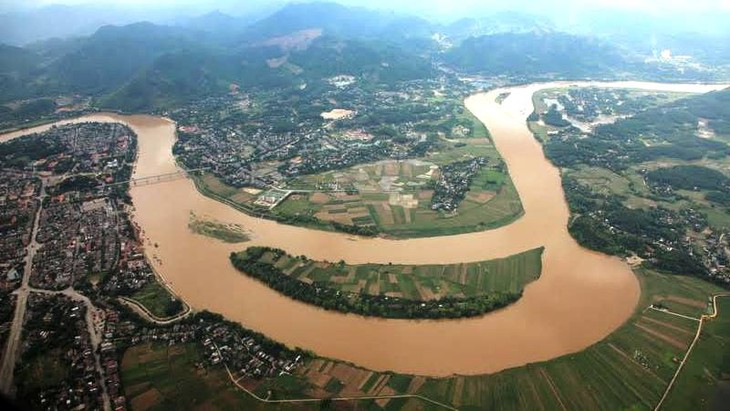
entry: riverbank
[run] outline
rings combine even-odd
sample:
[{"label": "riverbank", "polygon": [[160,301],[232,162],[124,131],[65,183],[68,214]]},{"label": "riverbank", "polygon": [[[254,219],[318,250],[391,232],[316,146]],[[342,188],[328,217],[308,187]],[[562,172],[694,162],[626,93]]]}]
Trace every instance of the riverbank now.
[{"label": "riverbank", "polygon": [[[455,236],[395,241],[380,238],[368,239],[293,227],[250,217],[199,194],[190,181],[180,180],[131,188],[136,220],[150,240],[160,246],[147,252],[156,256],[156,267],[181,297],[195,309],[210,309],[285,344],[311,350],[323,356],[345,360],[368,368],[434,376],[489,373],[576,352],[604,338],[630,317],[639,298],[639,285],[633,273],[621,260],[583,249],[567,233],[568,212],[558,170],[545,159],[541,147],[527,128],[525,120],[532,111],[531,97],[535,90],[569,83],[548,83],[510,89],[510,94],[500,105],[494,100],[506,90],[497,90],[467,98],[466,105],[489,129],[523,202],[525,215],[514,223],[494,230]],[[242,226],[251,233],[251,245],[278,247],[293,255],[306,255],[316,260],[345,261],[349,263],[440,264],[471,262],[504,257],[545,245],[542,278],[526,287],[522,298],[513,305],[486,316],[459,320],[383,320],[325,311],[284,297],[255,280],[240,275],[230,264],[227,257],[239,247],[194,234],[187,227],[190,211]],[[175,125],[167,120],[144,116],[105,116],[106,121],[119,121],[130,124],[139,137],[139,156],[135,177],[177,172],[171,149],[175,139]],[[648,89],[682,88],[699,93],[718,86],[643,84]],[[611,83],[616,87],[636,87],[636,83]],[[92,116],[98,121],[105,121],[101,116]],[[594,315],[599,306],[601,316]]]}]

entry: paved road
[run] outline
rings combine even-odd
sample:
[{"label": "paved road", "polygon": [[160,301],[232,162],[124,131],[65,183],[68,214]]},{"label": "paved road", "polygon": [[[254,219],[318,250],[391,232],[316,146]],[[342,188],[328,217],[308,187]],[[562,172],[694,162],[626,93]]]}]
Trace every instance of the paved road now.
[{"label": "paved road", "polygon": [[[29,283],[34,256],[40,245],[36,240],[42,208],[42,202],[37,209],[36,214],[29,244],[27,248],[27,253],[21,286],[15,293],[17,298],[15,313],[3,356],[0,371],[0,392],[4,393],[12,398],[15,394],[15,387],[13,378],[21,337],[25,315],[27,299],[30,292]],[[42,199],[45,195],[45,189],[46,181],[42,179],[39,199]]]},{"label": "paved road", "polygon": [[168,325],[176,322],[192,314],[192,310],[188,305],[183,302],[184,308],[182,312],[171,317],[164,318],[160,318],[151,313],[148,309],[138,302],[130,298],[124,297],[119,297],[118,300],[130,308],[141,317],[149,322],[159,325]]},{"label": "paved road", "polygon": [[[102,397],[104,410],[111,410],[111,403],[109,398],[98,351],[101,340],[100,336],[94,326],[93,319],[93,313],[98,310],[89,299],[76,291],[71,287],[61,291],[54,291],[32,288],[29,283],[34,257],[37,251],[42,246],[37,241],[37,234],[39,229],[42,206],[42,202],[36,213],[27,252],[21,287],[14,292],[17,298],[13,321],[0,368],[0,392],[12,398],[16,395],[14,380],[14,371],[18,357],[18,348],[20,347],[28,296],[32,293],[55,294],[63,294],[74,300],[83,302],[86,306],[86,321],[95,357],[95,366],[101,378]],[[43,199],[45,195],[46,180],[42,179],[39,199]]]}]

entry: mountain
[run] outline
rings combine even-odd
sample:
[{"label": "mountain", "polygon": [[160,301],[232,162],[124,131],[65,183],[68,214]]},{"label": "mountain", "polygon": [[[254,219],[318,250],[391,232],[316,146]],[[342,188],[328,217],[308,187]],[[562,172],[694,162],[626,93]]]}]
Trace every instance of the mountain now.
[{"label": "mountain", "polygon": [[430,77],[433,73],[430,61],[412,51],[390,43],[361,39],[344,40],[336,37],[324,36],[315,41],[307,50],[291,53],[288,62],[302,68],[303,76],[313,79],[318,79],[343,74],[364,78],[374,82],[387,83]]},{"label": "mountain", "polygon": [[152,110],[156,108],[167,108],[218,93],[225,92],[230,80],[234,77],[235,68],[233,61],[203,49],[172,52],[164,54],[156,59],[149,67],[143,70],[121,87],[100,100],[100,106],[104,108],[119,109],[131,112]]},{"label": "mountain", "polygon": [[418,36],[429,36],[433,30],[434,25],[425,20],[415,17],[354,7],[346,7],[336,3],[317,2],[313,3],[289,4],[277,12],[249,26],[246,32],[246,40],[263,40],[268,38],[286,35],[294,32],[311,29],[321,29],[323,34],[347,38],[374,38],[396,42],[402,38]]},{"label": "mountain", "polygon": [[193,32],[173,27],[160,26],[149,23],[136,23],[125,26],[105,26],[79,44],[73,49],[49,65],[47,73],[59,88],[94,94],[112,90],[120,86],[142,70],[148,67],[163,54],[198,46]]},{"label": "mountain", "polygon": [[34,52],[18,47],[0,44],[0,103],[10,101],[28,96],[28,89],[27,85],[37,73],[37,68],[43,59]]},{"label": "mountain", "polygon": [[461,19],[443,28],[443,33],[454,41],[458,42],[471,37],[478,37],[502,33],[524,33],[537,30],[542,31],[551,31],[555,30],[555,26],[548,18],[525,13],[511,12],[503,12],[482,18],[467,18]]},{"label": "mountain", "polygon": [[[267,17],[247,25],[246,20],[217,11],[179,22],[173,27],[145,22],[119,26],[103,26],[88,37],[37,42],[24,48],[0,46],[0,102],[73,93],[91,96],[102,107],[132,111],[167,109],[194,100],[226,92],[233,82],[246,90],[269,90],[277,88],[327,87],[326,78],[342,74],[352,75],[365,82],[389,83],[434,77],[434,64],[467,72],[506,77],[511,79],[613,77],[622,72],[646,74],[649,66],[624,49],[590,37],[570,35],[546,29],[527,31],[530,26],[550,27],[550,23],[528,15],[513,13],[487,19],[469,19],[445,28],[415,17],[345,7],[329,3],[291,4]],[[677,69],[657,66],[655,77],[664,78]],[[458,37],[492,33],[459,41]]]},{"label": "mountain", "polygon": [[26,73],[33,70],[41,61],[41,57],[29,50],[19,47],[12,46],[4,44],[0,44],[0,73],[18,73],[16,74]]},{"label": "mountain", "polygon": [[591,38],[551,32],[532,32],[528,33],[503,33],[466,39],[462,44],[448,51],[443,58],[461,70],[491,75],[534,76],[554,74],[564,78],[577,77],[597,77],[609,75],[615,70],[623,67],[630,62],[625,52],[613,46]]}]

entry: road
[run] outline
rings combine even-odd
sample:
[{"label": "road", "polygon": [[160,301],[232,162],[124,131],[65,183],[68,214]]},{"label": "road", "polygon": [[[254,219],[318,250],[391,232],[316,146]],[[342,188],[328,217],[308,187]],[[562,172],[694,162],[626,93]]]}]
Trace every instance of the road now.
[{"label": "road", "polygon": [[192,313],[191,308],[183,302],[184,308],[182,312],[171,317],[164,318],[160,318],[156,316],[140,303],[130,298],[124,297],[119,297],[118,300],[130,308],[141,317],[150,322],[159,325],[168,325],[176,322],[186,317]]},{"label": "road", "polygon": [[28,297],[31,293],[54,294],[62,294],[74,300],[83,302],[86,307],[86,321],[95,357],[95,367],[101,378],[102,397],[104,410],[111,410],[111,403],[108,394],[98,350],[101,340],[100,333],[95,329],[93,321],[93,313],[99,311],[88,298],[79,293],[71,287],[61,291],[53,291],[34,288],[29,285],[32,270],[32,266],[35,255],[42,245],[37,242],[37,234],[39,230],[41,216],[43,207],[42,200],[45,196],[45,188],[47,183],[46,179],[41,179],[41,187],[39,195],[40,204],[36,213],[29,243],[27,247],[27,252],[21,285],[22,286],[13,292],[16,296],[16,306],[8,340],[3,354],[0,372],[0,391],[12,399],[16,393],[16,387],[14,383],[14,372],[18,356],[18,349],[21,344],[23,328]]},{"label": "road", "polygon": [[[268,397],[262,398],[239,383],[240,379],[235,379],[227,364],[223,361],[222,363],[224,366],[231,382],[237,387],[258,401],[271,404],[284,403],[292,404],[313,403],[320,403],[324,401],[344,401],[348,402],[353,401],[373,400],[384,399],[397,399],[401,398],[414,399],[418,399],[448,410],[459,411],[451,406],[417,394],[372,395],[341,397],[317,398],[300,398],[273,400]],[[218,354],[219,358],[224,359],[217,344],[213,344]]]},{"label": "road", "polygon": [[94,313],[100,310],[93,305],[89,298],[79,293],[72,287],[59,291],[53,291],[28,287],[29,292],[51,295],[56,295],[61,294],[66,296],[73,300],[83,302],[86,307],[86,323],[95,358],[95,368],[101,379],[100,383],[102,391],[102,400],[105,411],[111,411],[111,402],[109,397],[105,380],[99,352],[99,347],[101,343],[101,330],[97,330],[94,325],[93,317]]},{"label": "road", "polygon": [[[40,246],[36,239],[40,223],[40,218],[42,210],[42,201],[41,201],[35,215],[34,223],[32,228],[30,241],[26,249],[27,252],[21,285],[21,287],[14,292],[16,296],[16,307],[12,324],[2,360],[2,366],[0,369],[0,391],[12,398],[15,394],[14,375],[14,371],[18,353],[18,348],[20,344],[28,296],[30,292],[29,281],[31,275],[32,263],[36,252]],[[46,180],[42,179],[39,197],[42,200],[45,194]]]},{"label": "road", "polygon": [[679,365],[675,373],[665,391],[662,397],[655,408],[654,411],[660,410],[665,400],[669,394],[672,388],[690,355],[701,334],[702,328],[706,320],[713,319],[718,315],[717,302],[717,298],[724,297],[730,297],[730,294],[719,294],[713,296],[712,300],[713,304],[713,312],[709,315],[702,315],[700,319],[696,334],[685,355]]}]

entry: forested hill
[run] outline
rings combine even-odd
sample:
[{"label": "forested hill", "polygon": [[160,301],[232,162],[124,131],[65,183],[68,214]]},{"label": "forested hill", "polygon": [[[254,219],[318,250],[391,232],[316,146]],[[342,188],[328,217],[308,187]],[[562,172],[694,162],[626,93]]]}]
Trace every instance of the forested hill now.
[{"label": "forested hill", "polygon": [[633,63],[626,53],[613,46],[589,38],[560,33],[548,32],[540,33],[530,32],[528,33],[505,33],[468,38],[461,45],[450,50],[445,56],[445,60],[462,70],[491,75],[525,76],[555,74],[567,78],[596,77],[607,76]]},{"label": "forested hill", "polygon": [[285,35],[302,30],[319,29],[325,34],[345,38],[365,38],[385,40],[396,42],[405,37],[419,36],[428,37],[438,30],[438,26],[418,17],[396,14],[391,12],[377,11],[362,8],[346,7],[336,3],[314,2],[315,3],[292,4],[286,6],[278,12],[247,27],[243,39],[245,41],[261,40]]},{"label": "forested hill", "polygon": [[[24,48],[0,46],[0,105],[35,98],[77,94],[91,98],[96,107],[132,111],[164,110],[195,100],[227,92],[232,83],[251,91],[284,88],[312,87],[331,76],[346,75],[357,77],[362,85],[389,84],[457,73],[497,76],[513,81],[525,81],[549,78],[641,78],[645,74],[675,79],[673,68],[651,73],[649,66],[625,50],[591,38],[554,32],[547,22],[521,15],[502,16],[497,18],[465,20],[462,25],[441,26],[416,17],[347,7],[329,3],[292,4],[267,17],[253,23],[219,13],[212,13],[190,21],[188,25],[166,26],[147,23],[102,27],[89,37],[46,41]],[[696,80],[691,72],[682,75]],[[533,24],[537,29],[527,30]]]}]

